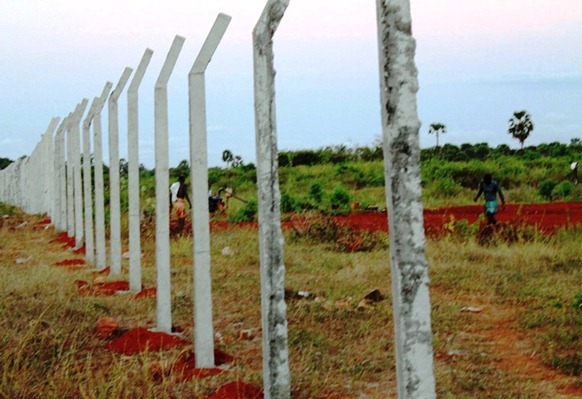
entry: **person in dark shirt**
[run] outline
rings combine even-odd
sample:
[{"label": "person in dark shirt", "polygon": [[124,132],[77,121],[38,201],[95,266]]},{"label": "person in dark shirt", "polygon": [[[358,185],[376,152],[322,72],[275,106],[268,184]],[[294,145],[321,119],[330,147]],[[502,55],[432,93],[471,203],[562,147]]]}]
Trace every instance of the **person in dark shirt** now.
[{"label": "person in dark shirt", "polygon": [[188,189],[185,183],[185,177],[182,173],[179,177],[178,183],[174,183],[170,188],[170,192],[171,204],[176,211],[176,215],[178,219],[177,230],[177,234],[182,234],[185,223],[186,215],[185,201],[187,201],[191,209],[191,202],[188,195]]},{"label": "person in dark shirt", "polygon": [[485,174],[479,185],[477,195],[473,198],[475,203],[483,193],[484,194],[485,202],[485,213],[488,223],[493,225],[497,223],[495,216],[498,210],[497,195],[500,199],[503,207],[505,207],[505,199],[500,186],[496,180],[493,180],[491,174]]}]

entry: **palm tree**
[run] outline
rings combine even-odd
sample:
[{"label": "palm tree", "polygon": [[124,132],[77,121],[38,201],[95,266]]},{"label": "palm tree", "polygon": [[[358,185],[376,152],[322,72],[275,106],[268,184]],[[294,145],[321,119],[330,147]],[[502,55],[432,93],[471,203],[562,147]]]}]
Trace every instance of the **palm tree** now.
[{"label": "palm tree", "polygon": [[527,139],[534,128],[534,125],[528,112],[524,110],[514,112],[513,117],[509,121],[509,126],[508,133],[513,137],[519,141],[521,145],[521,149],[523,149],[525,139]]},{"label": "palm tree", "polygon": [[430,125],[428,133],[431,134],[435,134],[436,136],[436,148],[438,151],[439,145],[439,135],[442,134],[446,133],[446,125],[445,125],[441,123],[434,123]]}]

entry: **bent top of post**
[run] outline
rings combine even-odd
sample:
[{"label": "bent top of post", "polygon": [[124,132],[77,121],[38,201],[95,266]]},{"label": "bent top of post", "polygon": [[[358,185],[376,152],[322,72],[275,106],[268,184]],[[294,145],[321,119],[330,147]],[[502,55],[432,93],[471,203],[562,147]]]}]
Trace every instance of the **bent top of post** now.
[{"label": "bent top of post", "polygon": [[54,132],[58,125],[60,121],[60,117],[53,117],[47,128],[44,135],[42,135],[47,137],[50,136],[52,137]]},{"label": "bent top of post", "polygon": [[63,118],[60,124],[57,129],[56,133],[55,134],[55,139],[58,139],[60,136],[61,135],[65,134],[63,133],[68,125],[69,121],[68,123],[69,114],[67,117]]},{"label": "bent top of post", "polygon": [[99,101],[99,97],[94,97],[90,107],[84,120],[83,121],[83,125],[84,129],[89,129],[92,120],[94,115],[95,110]]},{"label": "bent top of post", "polygon": [[190,75],[195,74],[203,73],[208,65],[224,34],[230,22],[231,17],[223,13],[219,13],[192,67],[189,73]]},{"label": "bent top of post", "polygon": [[123,72],[115,88],[111,93],[109,99],[109,104],[113,104],[117,101],[127,82],[133,71],[133,69],[129,67],[126,67]]},{"label": "bent top of post", "polygon": [[107,81],[104,87],[101,95],[97,104],[95,111],[95,115],[99,114],[101,111],[103,107],[108,95],[114,83]]},{"label": "bent top of post", "polygon": [[162,88],[166,86],[169,80],[171,74],[175,65],[185,40],[185,38],[178,35],[176,35],[168,53],[166,60],[161,70],[155,85],[156,88]]},{"label": "bent top of post", "polygon": [[88,99],[84,98],[83,99],[76,107],[72,114],[70,119],[69,120],[70,126],[75,125],[73,124],[79,123],[87,105],[88,101]]},{"label": "bent top of post", "polygon": [[146,48],[130,84],[128,88],[128,94],[133,93],[137,91],[145,73],[150,61],[153,54],[153,50]]},{"label": "bent top of post", "polygon": [[256,43],[261,47],[262,47],[269,43],[281,20],[289,4],[289,0],[269,0],[262,13],[253,30],[253,36]]}]

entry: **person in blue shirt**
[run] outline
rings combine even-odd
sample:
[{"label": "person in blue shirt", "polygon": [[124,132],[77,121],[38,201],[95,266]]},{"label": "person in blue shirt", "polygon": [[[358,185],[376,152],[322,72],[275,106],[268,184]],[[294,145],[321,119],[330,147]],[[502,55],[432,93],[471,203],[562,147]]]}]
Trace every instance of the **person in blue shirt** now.
[{"label": "person in blue shirt", "polygon": [[503,208],[505,207],[505,199],[500,186],[496,180],[493,180],[491,174],[485,174],[479,185],[477,195],[473,198],[475,203],[483,193],[484,194],[485,202],[485,213],[488,223],[493,225],[497,223],[495,216],[498,210],[497,195],[500,198]]}]

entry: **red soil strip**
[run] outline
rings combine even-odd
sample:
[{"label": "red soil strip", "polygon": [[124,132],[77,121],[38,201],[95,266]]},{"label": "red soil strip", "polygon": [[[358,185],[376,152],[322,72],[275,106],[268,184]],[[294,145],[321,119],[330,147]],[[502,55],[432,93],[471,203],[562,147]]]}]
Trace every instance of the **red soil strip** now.
[{"label": "red soil strip", "polygon": [[139,299],[156,297],[157,292],[157,288],[156,287],[152,287],[152,288],[143,289],[138,293],[135,295],[135,299]]},{"label": "red soil strip", "polygon": [[[216,367],[212,368],[195,368],[196,360],[196,356],[192,350],[182,352],[173,364],[171,368],[171,372],[180,382],[189,381],[195,379],[202,379],[219,374],[225,371],[225,370]],[[219,349],[214,349],[215,364],[218,366],[234,361],[234,356],[228,354]]]},{"label": "red soil strip", "polygon": [[[496,219],[502,223],[524,224],[535,227],[544,234],[553,234],[561,227],[571,227],[582,224],[582,202],[558,202],[560,203],[508,205],[497,214]],[[426,235],[432,237],[442,235],[446,231],[445,227],[453,218],[455,221],[464,220],[471,224],[476,222],[483,213],[483,206],[479,205],[466,206],[431,209],[425,209],[423,213],[424,225]],[[347,225],[356,230],[377,231],[388,232],[388,217],[386,212],[366,212],[362,213],[354,213],[336,217],[338,223]]]},{"label": "red soil strip", "polygon": [[55,263],[55,266],[64,266],[79,265],[83,265],[85,264],[85,260],[83,259],[66,259],[62,261],[60,261]]},{"label": "red soil strip", "polygon": [[[558,229],[572,227],[582,224],[582,202],[556,202],[541,204],[507,204],[504,209],[500,208],[496,218],[500,223],[505,224],[533,226],[543,233],[549,235],[555,233]],[[470,224],[476,223],[483,214],[483,205],[471,205],[465,206],[439,208],[423,210],[423,220],[426,235],[430,237],[438,237],[447,233],[447,225],[453,220],[457,222],[464,219]],[[335,221],[352,229],[373,232],[381,231],[388,232],[388,216],[386,211],[382,212],[355,212],[345,215],[334,216]],[[232,224],[225,221],[211,221],[210,226],[211,231],[228,229],[232,227],[240,227],[257,228],[257,222],[247,222]],[[291,229],[294,223],[290,220],[282,222],[283,229]],[[191,230],[185,227],[184,231],[186,235],[191,234]],[[295,214],[294,221],[301,220]]]},{"label": "red soil strip", "polygon": [[83,246],[79,248],[74,251],[73,252],[73,253],[78,254],[86,255],[84,254],[86,253],[85,246]]},{"label": "red soil strip", "polygon": [[81,269],[85,267],[85,260],[83,259],[66,259],[62,261],[60,261],[55,263],[54,266],[59,267],[64,267],[71,270],[77,270]]},{"label": "red soil strip", "polygon": [[126,355],[131,355],[147,351],[151,352],[156,351],[165,350],[181,346],[187,345],[186,341],[178,337],[168,334],[160,332],[152,332],[145,328],[141,328],[130,329],[120,337],[108,343],[107,348],[113,351]]},{"label": "red soil strip", "polygon": [[101,284],[97,284],[94,286],[97,294],[98,295],[110,296],[115,294],[118,291],[129,291],[129,282],[123,281],[115,281]]},{"label": "red soil strip", "polygon": [[129,291],[129,283],[125,281],[118,281],[106,283],[100,283],[92,285],[85,281],[81,280],[75,280],[75,285],[76,285],[79,296],[111,296],[115,295],[119,291]]},{"label": "red soil strip", "polygon": [[93,272],[94,275],[106,275],[110,274],[110,267],[108,266],[102,270]]},{"label": "red soil strip", "polygon": [[37,221],[37,225],[47,225],[51,223],[51,219],[49,218],[45,218],[43,219],[38,222]]},{"label": "red soil strip", "polygon": [[263,391],[259,388],[253,385],[249,384],[239,381],[235,381],[226,384],[221,387],[214,393],[205,399],[259,399],[263,398]]},{"label": "red soil strip", "polygon": [[54,239],[49,242],[52,243],[57,243],[66,244],[62,247],[64,248],[70,248],[75,246],[75,237],[68,237],[67,232],[62,232]]}]

